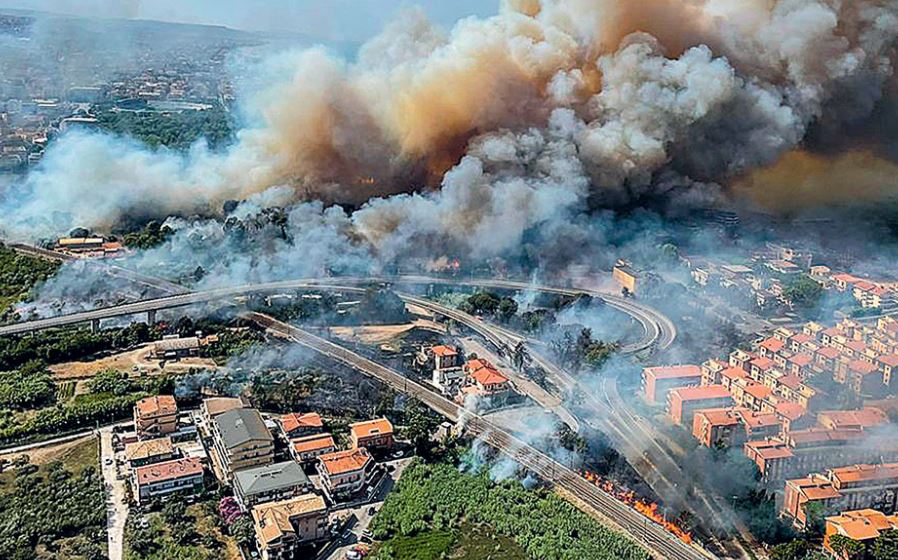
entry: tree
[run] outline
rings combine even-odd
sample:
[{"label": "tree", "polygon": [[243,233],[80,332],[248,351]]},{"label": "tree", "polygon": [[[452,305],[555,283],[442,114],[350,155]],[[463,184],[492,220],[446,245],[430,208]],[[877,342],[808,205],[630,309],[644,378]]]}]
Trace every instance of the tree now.
[{"label": "tree", "polygon": [[507,322],[518,313],[518,306],[517,302],[510,298],[503,298],[499,303],[496,313],[497,317],[503,322]]},{"label": "tree", "polygon": [[893,560],[898,558],[898,530],[889,530],[881,533],[874,541],[872,548],[872,556],[873,560]]},{"label": "tree", "polygon": [[810,536],[817,537],[823,534],[825,526],[825,507],[819,502],[808,502],[803,506],[806,516],[806,527],[805,532]]},{"label": "tree", "polygon": [[405,435],[415,446],[417,454],[425,454],[428,450],[431,439],[431,435],[438,425],[438,419],[417,398],[412,398],[407,403],[404,413]]},{"label": "tree", "polygon": [[830,537],[830,546],[834,552],[838,553],[845,560],[863,560],[865,553],[865,547],[863,543],[852,539],[842,535],[834,535]]},{"label": "tree", "polygon": [[806,310],[815,308],[819,302],[824,290],[821,285],[810,277],[806,275],[802,274],[786,286],[783,291],[783,296],[792,301],[795,307]]},{"label": "tree", "polygon": [[253,545],[255,537],[255,533],[252,521],[246,514],[237,519],[230,529],[231,534],[240,545],[245,547],[249,547]]},{"label": "tree", "polygon": [[780,544],[773,547],[770,552],[770,560],[804,560],[808,553],[809,547],[807,541],[796,539],[786,543]]}]

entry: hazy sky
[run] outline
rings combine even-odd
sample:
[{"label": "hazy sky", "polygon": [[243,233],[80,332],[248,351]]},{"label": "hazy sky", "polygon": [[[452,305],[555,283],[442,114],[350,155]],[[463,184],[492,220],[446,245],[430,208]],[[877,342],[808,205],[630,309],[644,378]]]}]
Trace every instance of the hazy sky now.
[{"label": "hazy sky", "polygon": [[122,17],[223,25],[236,28],[255,30],[281,30],[294,31],[332,39],[361,40],[374,34],[402,6],[419,5],[425,8],[433,20],[448,26],[457,19],[473,14],[488,15],[496,12],[499,0],[0,0],[0,7],[7,8],[32,9],[72,14],[105,17]]}]

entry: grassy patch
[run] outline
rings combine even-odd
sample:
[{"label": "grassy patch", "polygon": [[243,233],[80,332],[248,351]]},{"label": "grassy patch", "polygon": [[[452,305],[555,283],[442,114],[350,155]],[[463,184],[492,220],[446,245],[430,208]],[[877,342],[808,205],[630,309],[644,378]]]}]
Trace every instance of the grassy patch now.
[{"label": "grassy patch", "polygon": [[[44,481],[50,469],[50,464],[57,462],[62,463],[66,470],[77,476],[81,474],[88,466],[99,470],[99,445],[96,438],[90,438],[72,447],[63,446],[65,451],[58,453],[49,452],[38,456],[36,452],[32,453],[33,463],[38,465],[37,475]],[[0,495],[11,492],[15,489],[15,483],[16,474],[14,468],[7,468],[0,476]]]},{"label": "grassy patch", "polygon": [[456,540],[454,531],[431,530],[411,536],[396,536],[381,544],[375,556],[375,560],[437,560],[444,557],[449,552]]},{"label": "grassy patch", "polygon": [[192,504],[186,508],[186,514],[176,522],[188,524],[191,528],[189,537],[179,539],[178,528],[161,512],[155,512],[144,515],[136,514],[130,517],[126,528],[124,560],[240,560],[240,555],[234,540],[220,531],[217,521],[217,503],[213,500]]},{"label": "grassy patch", "polygon": [[515,543],[513,539],[501,535],[497,535],[491,527],[483,525],[477,526],[467,524],[462,526],[458,532],[457,544],[453,547],[453,551],[447,558],[454,560],[526,560],[530,558],[522,548]]}]

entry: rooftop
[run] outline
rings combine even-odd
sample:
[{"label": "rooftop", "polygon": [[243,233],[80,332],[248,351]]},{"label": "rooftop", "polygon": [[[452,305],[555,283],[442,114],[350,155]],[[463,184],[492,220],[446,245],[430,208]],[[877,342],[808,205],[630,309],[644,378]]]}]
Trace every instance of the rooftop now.
[{"label": "rooftop", "polygon": [[677,396],[682,401],[691,401],[709,399],[719,399],[731,397],[730,393],[721,385],[708,385],[710,386],[688,387],[675,389],[671,391],[671,397]]},{"label": "rooftop", "polygon": [[315,412],[309,412],[311,413],[299,414],[293,413],[284,415],[281,420],[283,428],[286,432],[291,432],[297,429],[304,428],[311,428],[318,429],[323,427],[323,423],[319,414]]},{"label": "rooftop", "polygon": [[644,370],[645,375],[650,375],[656,379],[671,379],[687,377],[701,377],[702,374],[700,366],[694,365],[675,365],[673,366],[663,366],[649,367]]},{"label": "rooftop", "polygon": [[309,485],[310,482],[299,463],[292,460],[238,471],[234,476],[234,485],[239,487],[243,494],[249,496],[286,488]]},{"label": "rooftop", "polygon": [[259,412],[255,409],[239,408],[222,413],[215,417],[213,421],[217,427],[226,448],[233,448],[251,441],[272,441],[273,439]]},{"label": "rooftop", "polygon": [[469,374],[479,385],[493,385],[507,383],[509,379],[496,369],[491,367],[484,367],[476,370]]},{"label": "rooftop", "polygon": [[713,426],[724,426],[737,425],[740,421],[736,411],[741,409],[730,407],[728,408],[706,409],[700,410],[696,412],[696,417],[703,417],[707,423]]},{"label": "rooftop", "polygon": [[355,438],[363,438],[386,434],[392,434],[394,430],[392,425],[385,417],[373,420],[360,422],[350,424],[350,431]]},{"label": "rooftop", "polygon": [[151,417],[175,414],[177,413],[177,405],[174,397],[169,395],[160,395],[140,399],[135,405],[138,417]]},{"label": "rooftop", "polygon": [[195,458],[184,458],[137,468],[134,473],[137,479],[138,485],[150,484],[190,476],[201,475],[203,472],[203,466],[199,459]]},{"label": "rooftop", "polygon": [[239,408],[245,408],[249,405],[242,398],[222,397],[214,397],[203,400],[203,405],[210,417],[214,417],[222,413]]},{"label": "rooftop", "polygon": [[888,416],[881,409],[873,407],[866,407],[860,410],[846,410],[824,411],[819,412],[817,418],[820,425],[832,430],[854,427],[859,427],[866,428],[889,422]]},{"label": "rooftop", "polygon": [[752,359],[750,363],[755,366],[762,371],[765,371],[771,369],[775,366],[775,362],[771,359],[766,357],[757,357]]},{"label": "rooftop", "polygon": [[296,533],[291,518],[326,512],[327,508],[323,497],[315,494],[307,494],[302,496],[288,500],[263,504],[254,507],[252,511],[257,536],[266,544],[279,539],[288,534]]},{"label": "rooftop", "polygon": [[872,539],[878,537],[883,530],[898,529],[898,515],[887,516],[881,512],[871,509],[842,512],[840,515],[826,518],[827,526],[833,528],[836,533],[857,541]]},{"label": "rooftop", "polygon": [[124,451],[126,459],[130,461],[140,460],[163,455],[170,455],[175,451],[170,436],[161,438],[135,442],[127,444]]},{"label": "rooftop", "polygon": [[310,436],[294,439],[290,442],[294,451],[298,453],[303,453],[325,449],[337,448],[333,438],[330,434],[318,434]]},{"label": "rooftop", "polygon": [[358,448],[321,455],[318,459],[328,475],[337,475],[357,471],[363,469],[368,462],[372,460],[368,452],[365,448]]},{"label": "rooftop", "polygon": [[860,482],[874,481],[898,478],[898,463],[889,463],[885,464],[870,464],[856,465],[832,469],[829,472],[832,479],[840,485],[851,483]]},{"label": "rooftop", "polygon": [[785,347],[785,343],[777,338],[771,337],[766,339],[759,344],[759,346],[766,349],[771,352],[776,353],[780,351]]},{"label": "rooftop", "polygon": [[455,356],[459,355],[455,348],[445,345],[434,346],[431,350],[434,355],[442,357]]}]

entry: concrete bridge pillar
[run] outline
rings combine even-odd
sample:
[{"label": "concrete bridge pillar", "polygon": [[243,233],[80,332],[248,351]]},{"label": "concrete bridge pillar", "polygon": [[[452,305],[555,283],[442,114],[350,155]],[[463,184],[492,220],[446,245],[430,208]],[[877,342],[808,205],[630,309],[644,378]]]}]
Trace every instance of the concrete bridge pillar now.
[{"label": "concrete bridge pillar", "polygon": [[92,319],[90,325],[91,331],[92,333],[96,333],[100,331],[100,319]]},{"label": "concrete bridge pillar", "polygon": [[147,313],[147,324],[152,327],[156,322],[156,310],[149,310]]}]

